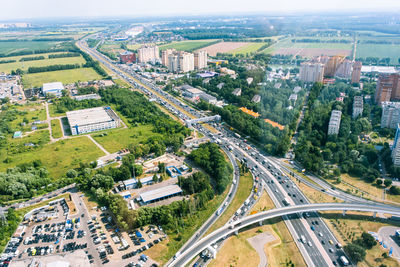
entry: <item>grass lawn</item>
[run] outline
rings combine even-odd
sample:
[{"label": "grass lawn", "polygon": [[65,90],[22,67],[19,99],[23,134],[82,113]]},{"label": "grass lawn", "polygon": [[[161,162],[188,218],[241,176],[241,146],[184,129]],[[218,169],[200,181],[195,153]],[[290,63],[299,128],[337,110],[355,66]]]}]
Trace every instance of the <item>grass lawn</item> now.
[{"label": "grass lawn", "polygon": [[92,137],[109,152],[113,153],[125,148],[130,144],[138,144],[144,141],[153,136],[161,136],[160,134],[152,132],[154,126],[150,125],[139,125],[141,126],[126,128],[121,128],[100,133],[93,133]]},{"label": "grass lawn", "polygon": [[[49,59],[47,54],[40,54],[36,55],[30,55],[14,57],[1,58],[0,60],[4,60],[15,59],[17,62],[2,64],[0,64],[0,72],[11,73],[12,70],[21,69],[25,71],[30,67],[39,67],[53,65],[62,64],[60,65],[71,64],[82,64],[86,63],[82,56],[74,57],[57,58],[53,58]],[[25,61],[19,63],[18,59],[25,57],[35,57],[38,56],[43,56],[46,58],[42,60]],[[49,53],[52,54],[57,54],[55,53]]]},{"label": "grass lawn", "polygon": [[205,236],[219,228],[227,223],[228,221],[235,213],[249,196],[251,192],[253,184],[253,178],[250,172],[248,172],[245,174],[240,176],[240,180],[239,184],[238,189],[232,202],[231,203],[220,217],[210,228],[205,234]]},{"label": "grass lawn", "polygon": [[128,83],[121,79],[113,79],[113,82],[120,87],[126,88],[130,88],[131,87]]},{"label": "grass lawn", "polygon": [[[291,262],[296,266],[306,266],[301,254],[289,232],[284,222],[279,218],[260,227],[248,228],[244,231],[240,232],[238,236],[232,236],[228,238],[218,253],[216,259],[212,260],[209,266],[213,267],[222,266],[258,266],[259,260],[258,254],[248,242],[247,239],[260,233],[261,232],[267,232],[275,236],[275,240],[265,245],[264,250],[267,256],[268,262],[268,266],[292,266],[286,264]],[[258,203],[254,206],[252,210],[267,209],[274,207],[274,205],[268,194],[263,193],[260,198]]]},{"label": "grass lawn", "polygon": [[[83,136],[60,141],[50,144],[46,144],[33,148],[29,149],[20,153],[16,153],[12,154],[4,149],[0,152],[0,171],[4,171],[8,168],[13,167],[21,163],[31,162],[37,159],[41,160],[43,164],[48,170],[53,178],[58,178],[65,174],[70,168],[77,167],[81,161],[84,162],[90,162],[96,160],[105,154],[88,138]],[[24,143],[33,141],[31,137],[24,137],[14,142],[18,142],[22,147]],[[35,136],[40,133],[40,139],[47,135],[47,141],[48,143],[49,133],[46,129],[46,131],[39,131],[35,133]],[[3,162],[7,158],[11,159],[9,163]]]},{"label": "grass lawn", "polygon": [[0,53],[7,54],[14,52],[23,51],[28,51],[40,49],[47,49],[56,45],[58,42],[35,41],[12,41],[8,42],[0,42]]},{"label": "grass lawn", "polygon": [[228,53],[237,54],[244,54],[256,52],[264,45],[268,43],[258,42],[251,42],[246,45],[239,48],[233,50]]},{"label": "grass lawn", "polygon": [[356,56],[357,58],[361,57],[362,58],[370,57],[389,58],[391,59],[390,63],[393,64],[398,64],[398,60],[400,57],[400,45],[398,44],[367,44],[361,43],[357,45]]},{"label": "grass lawn", "polygon": [[214,42],[219,41],[217,39],[213,40],[191,40],[176,42],[174,42],[167,44],[159,46],[160,50],[173,49],[186,51],[191,52],[193,51],[207,46]]},{"label": "grass lawn", "polygon": [[60,120],[58,119],[55,119],[51,120],[51,122],[52,134],[53,138],[61,138],[63,136],[61,127]]},{"label": "grass lawn", "polygon": [[[362,215],[361,213],[349,213],[344,216],[340,213],[340,214],[333,212],[325,212],[322,216],[330,228],[343,246],[351,241],[353,235],[357,238],[365,231],[378,232],[379,228],[386,226],[400,226],[398,222],[391,221],[389,225],[385,219],[377,218],[374,219],[369,216]],[[365,260],[356,265],[360,267],[374,267],[383,264],[387,266],[400,266],[399,262],[393,258],[388,258],[386,259],[382,257],[382,253],[389,251],[378,244],[370,250],[367,250],[367,254]]]},{"label": "grass lawn", "polygon": [[[16,108],[16,109],[25,113],[24,115],[18,115],[16,119],[11,122],[11,127],[16,130],[29,131],[31,131],[31,127],[30,123],[31,123],[37,120],[43,121],[46,120],[46,115],[45,108],[43,105],[35,103],[30,103],[20,106],[16,106],[18,105],[12,106]],[[22,123],[24,118],[25,118],[29,121],[28,122],[25,126],[21,126],[21,122]],[[40,127],[40,125],[37,126]]]},{"label": "grass lawn", "polygon": [[23,75],[22,81],[25,88],[40,87],[45,83],[60,81],[64,84],[75,83],[73,82],[83,81],[100,80],[102,77],[95,72],[92,68],[81,68],[77,69],[73,69],[56,71],[28,74]]}]

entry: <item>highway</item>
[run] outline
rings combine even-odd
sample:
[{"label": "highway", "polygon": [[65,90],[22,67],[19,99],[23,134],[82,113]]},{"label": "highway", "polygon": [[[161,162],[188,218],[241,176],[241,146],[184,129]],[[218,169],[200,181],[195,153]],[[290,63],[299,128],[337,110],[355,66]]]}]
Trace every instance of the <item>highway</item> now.
[{"label": "highway", "polygon": [[[253,146],[247,143],[245,139],[234,135],[234,133],[220,125],[213,123],[214,128],[220,131],[218,135],[210,130],[211,127],[197,124],[192,125],[192,126],[215,142],[219,143],[222,148],[230,150],[236,158],[247,163],[253,174],[265,183],[272,194],[270,195],[278,208],[283,206],[283,201],[286,200],[292,205],[302,205],[309,202],[299,189],[295,183],[291,182],[281,169],[283,165],[271,157],[264,156]],[[337,241],[330,230],[316,213],[312,213],[302,217],[292,213],[288,213],[285,221],[301,252],[305,260],[309,266],[332,266],[337,260],[340,255],[344,255],[343,250],[336,250],[334,254],[328,250],[333,247],[325,245],[328,240]],[[186,104],[165,92],[149,81],[129,69],[129,67],[122,65],[118,65],[96,51],[88,48],[83,41],[79,41],[79,46],[122,78],[164,107],[184,121],[204,117],[204,113],[187,106]],[[193,251],[192,248],[196,242],[200,237],[217,218],[218,216],[214,215],[202,227],[196,236],[195,236],[180,250],[184,254],[188,251]],[[341,198],[347,201],[356,201],[355,197],[344,193]],[[301,236],[304,236],[308,244],[302,244],[299,240]],[[333,189],[325,193],[336,194]],[[216,142],[217,138],[222,140],[222,142]],[[189,255],[193,258],[197,254]]]},{"label": "highway", "polygon": [[184,266],[192,259],[193,255],[197,255],[207,247],[228,235],[236,232],[242,228],[274,218],[292,214],[299,214],[308,212],[325,211],[348,211],[379,212],[400,216],[400,209],[384,205],[379,205],[359,203],[319,203],[317,204],[311,204],[291,206],[270,210],[245,217],[230,224],[225,225],[197,242],[196,244],[188,249],[174,260],[170,267],[177,266]]}]

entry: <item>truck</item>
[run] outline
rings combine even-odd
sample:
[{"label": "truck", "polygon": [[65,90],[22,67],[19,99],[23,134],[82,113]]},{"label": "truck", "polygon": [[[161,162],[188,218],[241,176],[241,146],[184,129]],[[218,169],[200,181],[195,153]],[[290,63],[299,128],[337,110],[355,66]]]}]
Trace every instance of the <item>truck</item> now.
[{"label": "truck", "polygon": [[342,256],[339,258],[343,266],[348,266],[349,265],[349,261],[348,260],[345,256]]},{"label": "truck", "polygon": [[285,206],[289,206],[290,204],[287,198],[284,198],[283,201],[282,201]]},{"label": "truck", "polygon": [[234,133],[234,136],[238,138],[242,138],[241,137],[238,133]]},{"label": "truck", "polygon": [[246,200],[244,203],[244,205],[248,205],[250,201],[251,200],[247,199]]}]

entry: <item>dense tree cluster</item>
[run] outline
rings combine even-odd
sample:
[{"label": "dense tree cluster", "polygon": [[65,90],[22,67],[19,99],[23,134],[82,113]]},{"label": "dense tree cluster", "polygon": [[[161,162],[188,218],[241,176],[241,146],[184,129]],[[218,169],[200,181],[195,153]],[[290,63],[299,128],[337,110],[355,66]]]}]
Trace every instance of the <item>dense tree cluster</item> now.
[{"label": "dense tree cluster", "polygon": [[374,237],[370,234],[366,232],[363,232],[361,236],[349,244],[344,247],[345,252],[349,255],[350,258],[355,264],[364,260],[366,255],[366,250],[372,249],[377,243],[377,242]]},{"label": "dense tree cluster", "polygon": [[56,58],[61,58],[72,57],[76,57],[80,56],[80,53],[76,52],[68,52],[68,53],[52,54],[51,53],[48,57],[49,59]]},{"label": "dense tree cluster", "polygon": [[17,61],[15,60],[0,60],[0,64],[2,64],[13,63]]},{"label": "dense tree cluster", "polygon": [[54,100],[54,105],[56,114],[57,113],[64,113],[64,112],[73,110],[89,108],[101,106],[105,104],[100,100],[96,99],[88,99],[80,101],[75,100],[70,98],[66,96],[65,96],[58,99]]},{"label": "dense tree cluster", "polygon": [[60,64],[56,64],[58,65],[53,65],[38,67],[29,67],[27,72],[30,73],[35,73],[44,72],[55,71],[72,69],[76,69],[82,67],[78,64],[66,64],[62,65]]},{"label": "dense tree cluster", "polygon": [[28,61],[43,60],[46,58],[43,56],[35,56],[33,57],[24,57],[19,60],[21,62]]},{"label": "dense tree cluster", "polygon": [[[345,90],[342,84],[324,87],[320,84],[315,84],[311,89],[306,113],[302,123],[299,128],[299,138],[295,149],[296,159],[301,162],[306,169],[313,171],[330,178],[340,175],[340,172],[347,173],[364,179],[368,182],[374,182],[380,173],[376,170],[378,156],[376,150],[373,145],[361,142],[359,142],[359,135],[363,133],[369,133],[373,127],[367,117],[360,117],[356,120],[351,120],[352,108],[352,104],[354,93],[351,89]],[[342,116],[339,134],[328,136],[327,131],[331,112],[334,108],[342,111]],[[324,162],[329,162],[340,167],[340,171],[339,170],[332,174],[325,166]],[[343,103],[335,100],[344,90],[348,95]]]},{"label": "dense tree cluster", "polygon": [[204,169],[205,172],[210,175],[211,179],[215,182],[215,188],[217,193],[219,194],[223,192],[230,181],[232,172],[232,168],[226,160],[224,156],[217,145],[213,143],[206,143],[200,145],[198,149],[192,151],[188,156],[191,160]]}]

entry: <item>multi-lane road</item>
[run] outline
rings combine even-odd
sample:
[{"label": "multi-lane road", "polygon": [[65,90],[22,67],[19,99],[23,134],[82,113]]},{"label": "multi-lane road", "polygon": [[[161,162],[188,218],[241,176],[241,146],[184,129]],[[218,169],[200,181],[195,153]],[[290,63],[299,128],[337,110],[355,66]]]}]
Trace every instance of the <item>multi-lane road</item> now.
[{"label": "multi-lane road", "polygon": [[[200,125],[193,125],[198,131],[202,132],[205,136],[215,140],[223,140],[220,142],[221,147],[231,152],[236,158],[245,162],[255,175],[266,185],[271,197],[278,208],[287,205],[300,205],[309,203],[308,199],[305,197],[295,183],[291,182],[284,173],[285,168],[280,162],[273,158],[268,157],[260,153],[257,148],[247,143],[245,139],[234,135],[230,130],[224,128],[218,124],[213,125],[220,132],[217,136],[215,131],[211,131],[211,127]],[[341,249],[336,249],[329,241],[331,240],[333,244],[338,243],[330,230],[314,211],[306,214],[290,213],[284,216],[285,221],[301,252],[306,262],[310,266],[333,266],[344,253]],[[149,97],[154,99],[179,118],[184,121],[192,119],[204,117],[203,113],[188,106],[178,99],[163,91],[150,81],[140,76],[129,69],[117,64],[95,50],[88,48],[84,41],[79,41],[78,46],[91,55],[116,74],[136,88],[140,90]],[[201,236],[218,217],[217,215],[213,215],[192,239],[181,249],[182,255],[185,254],[193,258],[196,254],[191,255],[185,252],[191,250]],[[346,201],[352,201],[363,200],[344,193],[339,195]],[[228,196],[227,202],[232,200],[235,191],[231,191],[234,193]],[[338,195],[333,189],[327,192],[326,193]],[[304,236],[304,242],[299,241]],[[231,160],[232,155],[227,151]],[[234,186],[232,190],[236,190]]]}]

